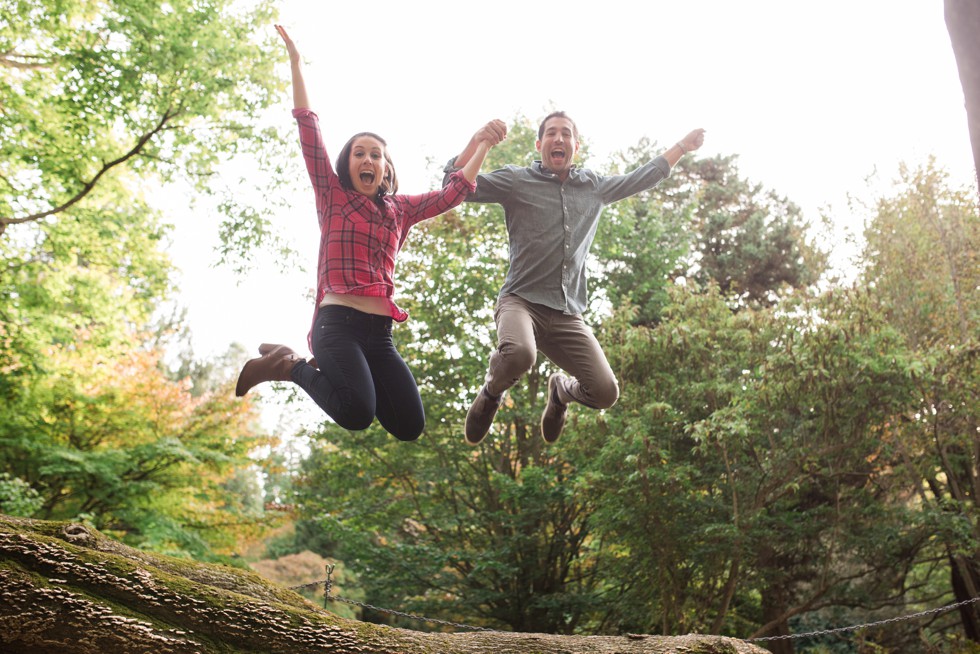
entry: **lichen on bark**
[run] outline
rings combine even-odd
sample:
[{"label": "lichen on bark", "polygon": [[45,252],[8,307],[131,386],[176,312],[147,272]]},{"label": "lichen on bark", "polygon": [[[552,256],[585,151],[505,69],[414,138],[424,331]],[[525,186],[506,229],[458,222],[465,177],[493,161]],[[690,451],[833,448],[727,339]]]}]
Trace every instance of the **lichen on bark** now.
[{"label": "lichen on bark", "polygon": [[747,642],[716,636],[568,636],[499,632],[431,633],[388,627],[338,617],[292,591],[272,584],[251,571],[178,559],[133,549],[83,525],[13,518],[0,515],[0,650],[25,653],[102,654],[109,652],[152,652],[156,654],[267,652],[354,654],[573,654],[764,654],[765,650]]}]

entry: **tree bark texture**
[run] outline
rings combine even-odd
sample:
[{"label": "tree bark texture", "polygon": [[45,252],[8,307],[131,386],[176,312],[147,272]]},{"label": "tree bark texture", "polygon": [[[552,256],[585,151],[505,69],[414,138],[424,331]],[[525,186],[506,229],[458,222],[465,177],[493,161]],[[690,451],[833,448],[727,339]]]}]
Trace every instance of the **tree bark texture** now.
[{"label": "tree bark texture", "polygon": [[975,0],[944,0],[944,16],[964,93],[969,133],[975,165],[975,172],[978,176],[978,185],[980,185],[980,35],[980,3]]},{"label": "tree bark texture", "polygon": [[354,654],[577,654],[765,654],[765,650],[752,644],[725,637],[694,635],[666,637],[649,635],[605,636],[576,636],[499,632],[428,633],[354,621],[331,614],[290,590],[271,584],[249,570],[199,563],[135,550],[80,524],[0,517],[0,651],[17,653],[102,654],[152,652],[156,654],[259,652]]}]

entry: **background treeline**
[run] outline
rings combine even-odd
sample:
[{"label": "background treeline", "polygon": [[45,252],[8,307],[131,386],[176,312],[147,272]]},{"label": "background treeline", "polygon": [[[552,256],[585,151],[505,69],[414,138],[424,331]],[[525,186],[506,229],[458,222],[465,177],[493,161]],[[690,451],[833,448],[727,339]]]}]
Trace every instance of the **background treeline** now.
[{"label": "background treeline", "polygon": [[[325,424],[293,485],[301,520],[288,546],[340,559],[357,575],[370,603],[499,628],[564,633],[719,633],[748,637],[825,629],[894,617],[977,596],[978,517],[973,501],[978,481],[978,306],[980,223],[971,193],[951,188],[931,161],[907,172],[870,212],[862,252],[850,281],[828,280],[818,239],[793,204],[741,179],[731,157],[684,161],[661,188],[607,210],[594,251],[592,320],[621,381],[622,399],[606,412],[574,411],[559,445],[546,448],[536,431],[550,365],[544,358],[510,394],[487,443],[475,452],[460,442],[461,419],[483,373],[492,328],[491,307],[505,271],[506,234],[500,209],[472,206],[425,226],[400,264],[402,292],[414,317],[399,337],[422,385],[428,419],[425,437],[416,445],[395,444],[379,429],[355,435]],[[796,651],[856,652],[855,638],[890,652],[923,651],[976,632],[976,613],[971,609],[797,644]],[[518,121],[490,165],[524,160],[533,149],[533,124]],[[638,166],[660,149],[643,142],[622,158]],[[794,652],[791,641],[774,641],[772,651]]]},{"label": "background treeline", "polygon": [[[575,411],[559,444],[546,448],[536,432],[550,365],[545,359],[510,393],[486,444],[475,450],[462,444],[461,423],[494,341],[492,306],[506,270],[506,232],[499,207],[467,205],[414,231],[399,264],[399,294],[413,318],[395,334],[420,383],[427,414],[427,431],[416,444],[397,443],[378,427],[352,434],[326,422],[311,434],[265,434],[252,401],[232,398],[231,385],[246,351],[235,344],[218,360],[200,361],[183,348],[181,315],[160,311],[179,299],[167,250],[170,227],[141,196],[140,180],[181,178],[218,197],[213,204],[226,211],[222,253],[237,262],[277,242],[265,215],[235,203],[236,194],[215,182],[223,157],[251,157],[275,189],[291,137],[257,127],[256,117],[285,91],[272,66],[279,51],[251,33],[271,21],[268,5],[232,13],[222,2],[169,2],[170,12],[149,12],[136,0],[89,4],[4,1],[0,37],[0,513],[85,521],[132,546],[252,567],[289,585],[320,579],[324,559],[340,562],[335,592],[380,606],[501,629],[563,633],[713,633],[747,638],[810,631],[882,620],[980,596],[980,373],[978,369],[980,224],[974,190],[955,188],[935,161],[914,162],[870,205],[850,208],[866,225],[859,253],[845,274],[827,269],[836,235],[807,222],[793,202],[739,176],[736,157],[686,158],[661,187],[606,209],[593,251],[589,316],[621,381],[622,397],[608,412]],[[980,652],[980,611],[971,603],[960,610],[839,635],[767,643],[773,652]],[[505,143],[492,151],[487,167],[531,160],[536,124],[518,116]],[[588,162],[605,173],[621,172],[655,157],[662,147],[645,140],[608,162]],[[296,442],[309,448],[295,464]]]}]

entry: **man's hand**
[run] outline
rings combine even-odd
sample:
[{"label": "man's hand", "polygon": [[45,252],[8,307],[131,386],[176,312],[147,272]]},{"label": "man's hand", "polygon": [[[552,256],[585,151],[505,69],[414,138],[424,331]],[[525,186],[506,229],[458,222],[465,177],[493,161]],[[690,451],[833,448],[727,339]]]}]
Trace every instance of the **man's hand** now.
[{"label": "man's hand", "polygon": [[704,139],[705,129],[699,128],[690,132],[682,139],[678,143],[686,153],[699,149],[704,143]]}]

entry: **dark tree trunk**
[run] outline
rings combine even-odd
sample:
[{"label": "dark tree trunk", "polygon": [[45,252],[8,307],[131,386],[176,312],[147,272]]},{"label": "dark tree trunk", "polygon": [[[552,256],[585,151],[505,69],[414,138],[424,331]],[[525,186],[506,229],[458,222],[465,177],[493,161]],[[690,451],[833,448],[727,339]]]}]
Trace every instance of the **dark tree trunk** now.
[{"label": "dark tree trunk", "polygon": [[[975,172],[980,176],[980,119],[980,3],[976,0],[945,0],[944,5],[945,20],[964,93],[969,133],[975,165]],[[980,188],[980,178],[978,176],[978,188]]]},{"label": "dark tree trunk", "polygon": [[680,651],[701,654],[767,654],[762,648],[735,639],[695,635],[672,637],[633,635],[621,637],[593,637],[495,632],[425,633],[353,621],[331,614],[291,591],[271,584],[252,572],[223,566],[200,564],[132,549],[80,525],[18,519],[0,515],[0,651],[24,654],[113,654],[117,652],[167,654],[222,652],[275,652],[333,654],[510,654],[527,653],[663,654]]},{"label": "dark tree trunk", "polygon": [[[789,625],[785,618],[786,603],[782,598],[783,593],[770,587],[767,594],[762,598],[762,605],[763,621],[768,624],[775,624],[773,628],[765,634],[769,637],[785,637],[790,634]],[[786,639],[768,641],[767,648],[773,654],[794,654],[794,640]]]},{"label": "dark tree trunk", "polygon": [[[969,600],[975,597],[975,589],[980,588],[980,576],[973,561],[963,556],[950,555],[951,583],[956,601],[961,602]],[[967,604],[960,607],[959,612],[964,633],[971,641],[980,642],[980,616],[976,604]]]}]

